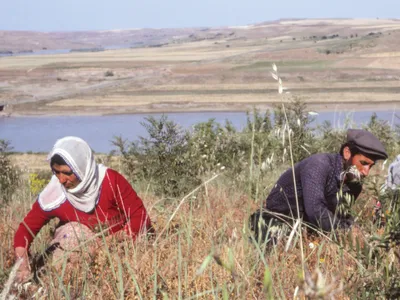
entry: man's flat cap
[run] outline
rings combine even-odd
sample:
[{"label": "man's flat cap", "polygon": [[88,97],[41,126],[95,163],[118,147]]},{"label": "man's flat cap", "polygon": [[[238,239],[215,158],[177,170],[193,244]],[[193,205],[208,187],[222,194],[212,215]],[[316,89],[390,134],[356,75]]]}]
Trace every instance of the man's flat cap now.
[{"label": "man's flat cap", "polygon": [[349,129],[347,133],[347,143],[355,146],[361,153],[374,160],[381,159],[387,159],[388,157],[384,147],[380,141],[370,132],[365,130],[359,129]]}]

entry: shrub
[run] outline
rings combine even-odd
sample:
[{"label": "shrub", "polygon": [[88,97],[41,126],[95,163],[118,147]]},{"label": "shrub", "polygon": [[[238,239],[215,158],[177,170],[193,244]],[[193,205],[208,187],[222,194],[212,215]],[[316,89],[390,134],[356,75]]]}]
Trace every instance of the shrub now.
[{"label": "shrub", "polygon": [[[268,161],[281,150],[279,145],[280,143],[273,131],[274,128],[270,111],[268,110],[262,115],[258,110],[254,109],[252,118],[248,112],[247,117],[247,125],[243,132],[243,147],[247,153],[246,156],[250,158],[251,162],[256,166],[263,166],[263,169],[266,169],[266,161]],[[272,167],[271,163],[267,163],[268,167]]]},{"label": "shrub", "polygon": [[331,122],[325,120],[317,129],[320,134],[316,144],[316,148],[319,152],[334,153],[339,153],[341,145],[345,142],[346,138],[346,129],[336,129],[332,128]]},{"label": "shrub", "polygon": [[106,77],[110,77],[114,76],[114,72],[110,70],[109,70],[105,72],[104,75]]},{"label": "shrub", "polygon": [[240,140],[239,135],[231,123],[227,122],[224,127],[217,123],[214,119],[210,119],[209,121],[197,124],[194,127],[193,133],[190,137],[190,156],[193,160],[198,162],[197,170],[199,171],[198,176],[202,177],[212,172],[217,172],[226,169],[231,175],[240,173],[244,167],[244,158],[243,145]]},{"label": "shrub", "polygon": [[9,151],[12,149],[9,142],[4,140],[0,140],[0,167],[1,165],[0,172],[0,203],[3,202],[8,203],[9,199],[13,192],[17,189],[18,185],[19,177],[19,170],[13,166],[10,160],[9,155]]},{"label": "shrub", "polygon": [[387,121],[379,120],[376,114],[377,113],[373,113],[368,123],[363,127],[372,133],[381,141],[385,148],[387,153],[394,156],[398,154],[398,145],[396,142],[396,133],[391,128]]},{"label": "shrub", "polygon": [[197,163],[190,158],[189,143],[189,134],[181,129],[173,122],[168,120],[164,114],[159,120],[153,117],[146,118],[146,122],[141,123],[146,129],[149,137],[140,137],[139,141],[131,143],[127,148],[126,143],[120,138],[115,140],[114,143],[122,154],[125,173],[137,179],[142,179],[148,181],[153,184],[155,194],[175,197],[180,196],[191,190],[201,182],[197,177],[198,171],[195,167]]},{"label": "shrub", "polygon": [[[284,109],[280,106],[275,107],[275,127],[280,128],[280,132],[284,134],[286,126],[288,126],[290,131],[293,159],[295,163],[320,150],[315,148],[315,144],[316,140],[314,134],[314,128],[310,125],[313,121],[313,117],[309,115],[306,104],[298,97],[293,97],[290,103],[286,104]],[[288,144],[288,138],[287,135],[283,137],[282,152],[289,152],[284,150]]]}]

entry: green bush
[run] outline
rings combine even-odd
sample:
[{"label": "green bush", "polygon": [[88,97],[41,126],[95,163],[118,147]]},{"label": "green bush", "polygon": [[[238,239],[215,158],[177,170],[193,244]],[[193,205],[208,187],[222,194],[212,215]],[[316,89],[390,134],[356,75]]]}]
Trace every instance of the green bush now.
[{"label": "green bush", "polygon": [[193,132],[190,136],[190,157],[197,163],[198,175],[200,177],[206,176],[213,172],[218,172],[225,170],[227,174],[236,176],[242,172],[247,161],[247,157],[245,157],[245,149],[238,133],[230,122],[227,122],[224,127],[217,123],[214,119],[210,119],[209,121],[201,123],[195,125]]},{"label": "green bush", "polygon": [[387,121],[379,120],[376,114],[377,113],[373,113],[368,123],[363,127],[372,133],[381,141],[385,148],[389,156],[397,156],[399,148],[398,145],[398,140],[396,137],[396,133],[391,127]]},{"label": "green bush", "polygon": [[275,121],[275,127],[280,129],[280,131],[283,137],[283,142],[281,145],[283,153],[289,153],[289,150],[284,149],[289,149],[288,140],[288,130],[290,132],[292,151],[294,163],[295,163],[307,157],[311,154],[315,153],[320,150],[314,146],[316,146],[316,140],[314,132],[314,128],[310,126],[314,119],[308,113],[306,104],[298,97],[293,97],[291,101],[283,107],[281,106],[277,106],[274,111]]},{"label": "green bush", "polygon": [[140,137],[139,142],[134,142],[127,146],[127,143],[120,138],[114,139],[114,144],[122,155],[123,159],[123,168],[128,176],[141,180],[145,180],[153,187],[155,194],[175,197],[180,196],[191,190],[201,182],[197,175],[196,162],[190,155],[190,137],[188,132],[182,130],[173,122],[168,120],[164,114],[160,119],[149,117],[142,124],[148,133],[148,137]]},{"label": "green bush", "polygon": [[332,153],[339,153],[341,145],[346,141],[346,135],[347,129],[334,129],[329,121],[324,121],[322,125],[318,126],[317,131],[318,129],[319,135],[316,144],[316,148],[319,152]]},{"label": "green bush", "polygon": [[12,148],[10,146],[10,142],[4,140],[0,140],[0,167],[1,165],[0,172],[0,203],[7,203],[13,192],[17,189],[18,185],[19,177],[19,170],[13,166],[10,160],[9,156],[9,152]]}]

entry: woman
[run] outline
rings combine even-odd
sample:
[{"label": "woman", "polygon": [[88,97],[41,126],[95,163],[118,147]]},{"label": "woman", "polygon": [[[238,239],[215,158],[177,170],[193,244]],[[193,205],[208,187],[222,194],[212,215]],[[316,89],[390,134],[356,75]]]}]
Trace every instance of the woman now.
[{"label": "woman", "polygon": [[49,183],[40,194],[37,200],[18,228],[14,238],[15,259],[22,260],[18,274],[18,280],[23,282],[30,274],[28,255],[28,250],[35,236],[46,223],[53,218],[58,217],[61,225],[71,222],[78,222],[86,226],[95,232],[101,231],[105,234],[113,234],[122,230],[134,238],[141,232],[145,232],[151,229],[151,223],[142,201],[125,178],[116,171],[96,163],[91,149],[85,141],[76,137],[66,137],[57,141],[48,157],[53,174]]}]

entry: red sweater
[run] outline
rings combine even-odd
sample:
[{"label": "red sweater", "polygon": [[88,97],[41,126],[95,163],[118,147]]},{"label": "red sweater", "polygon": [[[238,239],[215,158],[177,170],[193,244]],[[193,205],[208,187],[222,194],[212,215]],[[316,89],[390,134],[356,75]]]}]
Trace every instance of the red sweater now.
[{"label": "red sweater", "polygon": [[29,247],[34,238],[43,226],[53,218],[59,218],[61,224],[76,221],[87,226],[96,232],[109,228],[109,233],[114,233],[124,228],[127,233],[135,237],[139,231],[151,228],[151,223],[142,201],[125,178],[120,174],[114,170],[108,169],[102,183],[99,200],[93,212],[87,213],[74,208],[68,200],[67,200],[58,207],[50,211],[44,211],[36,200],[32,208],[19,226],[14,238],[14,248],[19,247]]}]

